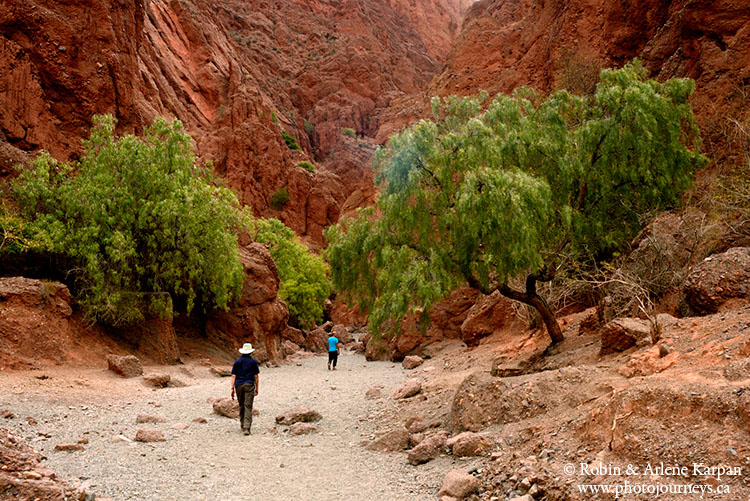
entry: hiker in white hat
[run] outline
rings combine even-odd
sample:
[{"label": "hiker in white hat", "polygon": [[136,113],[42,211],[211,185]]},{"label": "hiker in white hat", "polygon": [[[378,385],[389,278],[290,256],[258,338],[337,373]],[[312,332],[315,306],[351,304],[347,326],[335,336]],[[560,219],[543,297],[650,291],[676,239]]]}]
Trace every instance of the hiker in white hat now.
[{"label": "hiker in white hat", "polygon": [[239,418],[242,431],[244,435],[251,435],[252,412],[254,397],[258,395],[259,381],[259,366],[257,361],[249,355],[254,351],[251,343],[245,343],[239,350],[241,355],[234,363],[232,370],[231,393],[232,400],[236,392],[239,405],[240,414]]}]

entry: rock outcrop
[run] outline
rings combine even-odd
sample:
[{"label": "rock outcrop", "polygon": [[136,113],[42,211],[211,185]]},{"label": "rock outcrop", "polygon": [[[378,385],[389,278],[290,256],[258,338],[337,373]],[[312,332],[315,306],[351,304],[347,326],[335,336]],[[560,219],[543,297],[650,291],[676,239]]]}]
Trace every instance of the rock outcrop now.
[{"label": "rock outcrop", "polygon": [[233,308],[227,312],[219,311],[209,314],[206,324],[206,335],[209,341],[219,346],[233,347],[232,354],[246,342],[251,342],[256,350],[252,356],[261,362],[268,360],[279,361],[283,355],[281,348],[282,339],[280,335],[286,331],[289,315],[287,306],[277,296],[279,284],[278,272],[267,248],[260,244],[254,243],[240,249],[241,260],[245,270],[246,277],[240,297]]}]

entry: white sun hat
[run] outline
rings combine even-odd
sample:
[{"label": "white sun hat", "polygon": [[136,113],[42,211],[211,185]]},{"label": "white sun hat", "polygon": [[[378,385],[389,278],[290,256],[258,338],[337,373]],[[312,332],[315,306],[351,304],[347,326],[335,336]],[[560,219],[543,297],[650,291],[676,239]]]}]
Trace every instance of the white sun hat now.
[{"label": "white sun hat", "polygon": [[251,353],[256,350],[252,347],[251,343],[244,343],[243,347],[238,350],[242,354],[247,354]]}]

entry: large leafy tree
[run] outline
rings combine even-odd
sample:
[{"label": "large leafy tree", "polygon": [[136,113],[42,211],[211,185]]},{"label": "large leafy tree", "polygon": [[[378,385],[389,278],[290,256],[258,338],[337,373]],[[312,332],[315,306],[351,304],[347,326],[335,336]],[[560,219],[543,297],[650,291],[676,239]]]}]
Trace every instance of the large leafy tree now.
[{"label": "large leafy tree", "polygon": [[141,138],[132,135],[114,136],[115,120],[110,116],[96,116],[90,138],[84,142],[85,154],[75,164],[61,164],[45,153],[34,159],[33,169],[23,172],[15,185],[15,192],[26,217],[33,221],[36,244],[48,252],[64,256],[75,265],[72,270],[80,301],[95,320],[117,325],[140,319],[146,311],[166,314],[171,299],[188,311],[197,305],[204,309],[225,308],[240,290],[244,276],[237,245],[237,230],[247,222],[233,192],[216,184],[208,168],[199,165],[192,151],[190,137],[184,132],[180,122],[157,119]]},{"label": "large leafy tree", "polygon": [[[375,160],[381,190],[376,210],[368,209],[328,230],[329,252],[334,287],[358,301],[376,331],[387,325],[395,327],[406,313],[427,315],[429,306],[457,286],[466,283],[487,295],[494,291],[538,309],[554,343],[564,339],[555,315],[537,291],[537,282],[551,279],[562,260],[589,260],[606,255],[628,241],[638,229],[643,213],[672,206],[694,178],[694,170],[705,160],[698,152],[698,133],[688,98],[695,86],[691,80],[675,79],[662,83],[648,79],[638,61],[619,70],[603,70],[596,93],[580,97],[561,90],[543,99],[527,88],[508,96],[500,95],[487,104],[487,97],[433,100],[433,120],[422,120],[389,140],[387,147],[378,151]],[[519,278],[526,284],[520,288],[511,288],[510,281]]]},{"label": "large leafy tree", "polygon": [[288,305],[291,317],[303,326],[310,327],[321,321],[323,317],[325,302],[331,291],[328,266],[322,258],[310,252],[306,246],[300,242],[294,231],[277,219],[260,219],[255,220],[255,240],[267,245],[277,267],[280,279],[279,295]]}]

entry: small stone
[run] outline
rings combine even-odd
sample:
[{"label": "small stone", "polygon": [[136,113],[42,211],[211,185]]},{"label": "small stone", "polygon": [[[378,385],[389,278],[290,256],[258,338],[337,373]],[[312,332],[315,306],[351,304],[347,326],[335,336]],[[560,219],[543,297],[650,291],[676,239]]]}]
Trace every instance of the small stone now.
[{"label": "small stone", "polygon": [[113,443],[114,442],[124,442],[128,443],[133,441],[127,437],[126,437],[123,435],[117,435],[112,438]]},{"label": "small stone", "polygon": [[80,444],[84,445],[89,443],[89,439],[86,437],[82,437],[76,442],[79,444]]},{"label": "small stone", "polygon": [[161,442],[166,441],[164,434],[160,430],[146,429],[139,429],[136,433],[135,440],[139,442],[149,443],[152,442]]},{"label": "small stone", "polygon": [[193,419],[192,422],[198,423],[205,424],[207,423],[207,419],[204,417],[197,417]]},{"label": "small stone", "polygon": [[161,423],[166,422],[166,419],[160,416],[144,414],[139,414],[136,419],[136,424],[151,423]]},{"label": "small stone", "polygon": [[22,472],[22,474],[25,478],[35,480],[39,480],[43,478],[43,476],[39,473],[35,471],[26,471]]},{"label": "small stone", "polygon": [[382,393],[380,389],[376,388],[370,388],[366,391],[365,396],[365,398],[369,400],[378,399],[383,397]]},{"label": "small stone", "polygon": [[80,451],[84,450],[84,449],[83,445],[79,444],[67,443],[63,443],[65,444],[57,444],[54,449],[57,451],[66,451],[71,452],[76,451]]},{"label": "small stone", "polygon": [[313,422],[321,420],[322,416],[316,411],[306,408],[296,408],[288,411],[280,415],[276,416],[275,420],[277,424],[287,425],[291,425],[298,422]]},{"label": "small stone", "polygon": [[539,493],[539,489],[537,484],[533,484],[530,488],[528,494],[535,498],[537,497]]},{"label": "small stone", "polygon": [[406,356],[402,362],[402,367],[405,369],[410,370],[415,368],[419,366],[423,363],[423,359],[418,356]]},{"label": "small stone", "polygon": [[727,446],[727,449],[728,453],[735,457],[739,456],[738,455],[737,451],[731,446]]},{"label": "small stone", "polygon": [[671,353],[670,349],[667,345],[663,343],[659,345],[659,354],[660,358],[661,358],[665,357]]},{"label": "small stone", "polygon": [[1,416],[6,419],[11,419],[15,418],[15,414],[10,410],[6,408],[4,408],[0,410],[0,416]]},{"label": "small stone", "polygon": [[184,423],[177,423],[173,425],[172,428],[178,430],[185,430],[189,428],[189,425]]},{"label": "small stone", "polygon": [[392,393],[392,399],[396,400],[408,398],[416,395],[420,393],[422,389],[421,382],[415,379],[411,379]]},{"label": "small stone", "polygon": [[296,422],[290,426],[289,432],[291,436],[296,436],[308,434],[313,433],[318,431],[318,427],[312,423],[302,422]]},{"label": "small stone", "polygon": [[154,374],[144,375],[143,378],[146,383],[151,386],[157,388],[165,388],[170,385],[171,377],[169,374],[161,373],[156,373]]}]

